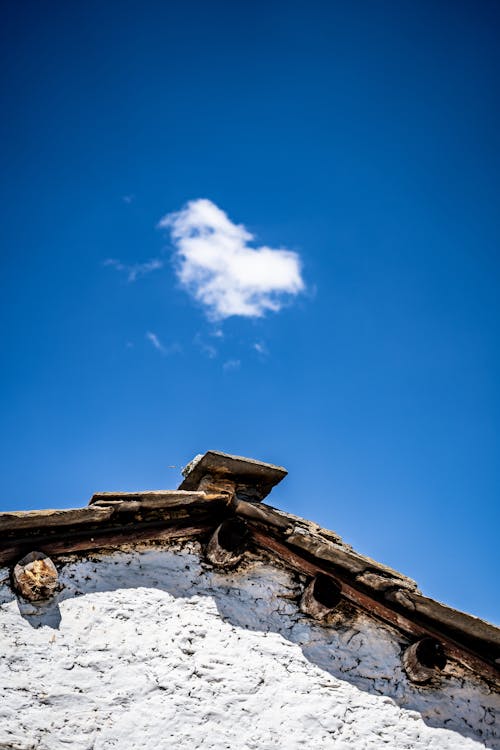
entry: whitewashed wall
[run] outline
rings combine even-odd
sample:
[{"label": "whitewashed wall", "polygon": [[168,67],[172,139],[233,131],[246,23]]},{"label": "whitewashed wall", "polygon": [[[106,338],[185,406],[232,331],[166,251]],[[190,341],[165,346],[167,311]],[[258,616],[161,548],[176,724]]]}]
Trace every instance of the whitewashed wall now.
[{"label": "whitewashed wall", "polygon": [[297,611],[298,581],[285,570],[256,559],[237,572],[221,575],[201,562],[196,542],[176,547],[144,546],[83,558],[67,557],[57,562],[64,587],[53,605],[40,609],[19,600],[10,591],[7,569],[0,570],[0,749],[33,750],[190,749],[201,748],[376,750],[458,750],[484,747],[500,749],[498,721],[499,699],[484,686],[449,668],[440,690],[413,687],[400,668],[401,636],[363,616],[328,629],[316,624]]}]

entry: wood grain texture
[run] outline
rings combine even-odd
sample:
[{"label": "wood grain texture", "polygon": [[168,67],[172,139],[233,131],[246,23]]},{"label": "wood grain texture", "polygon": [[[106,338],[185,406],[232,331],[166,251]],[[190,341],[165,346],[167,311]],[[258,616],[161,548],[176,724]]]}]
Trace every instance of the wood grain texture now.
[{"label": "wood grain texture", "polygon": [[184,507],[226,500],[225,495],[219,493],[199,491],[189,491],[174,490],[170,491],[119,492],[109,492],[97,493],[93,495],[89,502],[90,506],[98,505],[113,506],[116,504],[131,503],[138,503],[137,507],[152,509],[156,509],[180,507]]},{"label": "wood grain texture", "polygon": [[23,530],[31,528],[37,529],[41,528],[50,527],[69,526],[83,524],[100,523],[110,518],[113,510],[104,508],[82,507],[84,508],[70,509],[36,510],[30,511],[6,512],[0,513],[0,533],[4,531]]},{"label": "wood grain texture", "polygon": [[[454,640],[444,635],[434,628],[415,621],[381,603],[356,589],[337,576],[333,576],[340,586],[342,595],[346,599],[369,614],[394,627],[410,637],[420,637],[428,636],[440,641],[443,645],[446,655],[489,681],[500,689],[500,673],[497,668]],[[313,577],[319,573],[332,574],[324,566],[306,559],[292,550],[284,544],[259,530],[251,527],[250,534],[255,544],[273,553],[287,565],[297,571]]]},{"label": "wood grain texture", "polygon": [[[213,527],[207,523],[194,526],[166,526],[158,527],[147,526],[146,528],[128,527],[121,529],[105,529],[92,531],[72,539],[60,539],[52,540],[48,538],[37,541],[40,550],[48,555],[54,555],[108,548],[116,548],[123,544],[128,544],[146,541],[166,541],[175,539],[192,538],[208,534]],[[23,540],[0,549],[0,564],[8,564],[26,551],[27,540]]]}]

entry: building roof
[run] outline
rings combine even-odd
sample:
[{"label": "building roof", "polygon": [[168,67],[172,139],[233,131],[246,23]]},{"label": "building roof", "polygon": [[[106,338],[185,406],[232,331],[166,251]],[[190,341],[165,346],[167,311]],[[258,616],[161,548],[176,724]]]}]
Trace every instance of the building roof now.
[{"label": "building roof", "polygon": [[500,686],[500,628],[478,618],[451,608],[422,594],[412,579],[357,552],[334,532],[322,528],[314,523],[281,511],[261,501],[287,473],[282,467],[213,451],[193,459],[184,471],[185,476],[178,490],[131,492],[106,492],[93,495],[87,507],[63,510],[42,510],[0,513],[0,565],[12,565],[29,552],[36,550],[51,556],[117,547],[126,543],[193,538],[210,545],[218,531],[224,557],[238,559],[247,548],[269,555],[286,566],[311,578],[323,574],[334,580],[342,597],[351,605],[392,626],[411,640],[429,636],[440,642],[448,658],[455,660],[496,686]]}]

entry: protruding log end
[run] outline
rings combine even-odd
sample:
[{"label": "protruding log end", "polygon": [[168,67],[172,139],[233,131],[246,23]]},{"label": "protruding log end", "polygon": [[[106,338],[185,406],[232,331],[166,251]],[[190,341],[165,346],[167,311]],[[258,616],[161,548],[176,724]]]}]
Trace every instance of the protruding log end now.
[{"label": "protruding log end", "polygon": [[56,591],[58,584],[58,573],[54,564],[50,558],[43,553],[39,552],[33,551],[21,559],[16,565],[13,572],[13,579],[14,585],[18,592],[26,599],[30,601],[39,601],[48,599],[53,596]]},{"label": "protruding log end", "polygon": [[410,680],[418,684],[423,684],[428,682],[437,677],[446,664],[446,657],[440,643],[434,639],[429,637],[425,637],[408,647],[403,655],[403,667]]},{"label": "protruding log end", "polygon": [[230,568],[236,566],[242,558],[246,548],[247,529],[246,525],[243,521],[236,519],[231,519],[223,522],[216,530],[208,543],[206,550],[206,557],[213,565],[223,568]]},{"label": "protruding log end", "polygon": [[314,579],[308,584],[303,593],[300,603],[300,610],[318,620],[323,620],[337,607],[341,600],[341,591],[340,587],[332,577],[322,573],[318,573]]}]

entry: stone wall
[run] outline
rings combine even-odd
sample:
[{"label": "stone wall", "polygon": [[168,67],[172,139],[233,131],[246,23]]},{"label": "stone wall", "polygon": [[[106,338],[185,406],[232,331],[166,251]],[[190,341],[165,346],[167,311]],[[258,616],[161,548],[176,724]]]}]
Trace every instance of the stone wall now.
[{"label": "stone wall", "polygon": [[136,750],[177,750],[203,748],[373,750],[461,750],[484,747],[500,749],[499,698],[487,686],[449,663],[439,686],[417,687],[407,680],[401,666],[401,653],[407,644],[401,635],[367,617],[346,610],[325,628],[299,612],[297,603],[303,581],[273,563],[250,557],[236,572],[218,573],[203,562],[197,542],[172,547],[142,546],[83,557],[70,556],[56,560],[62,587],[54,602],[44,607],[28,603],[12,594],[8,569],[0,569],[0,750]]}]

